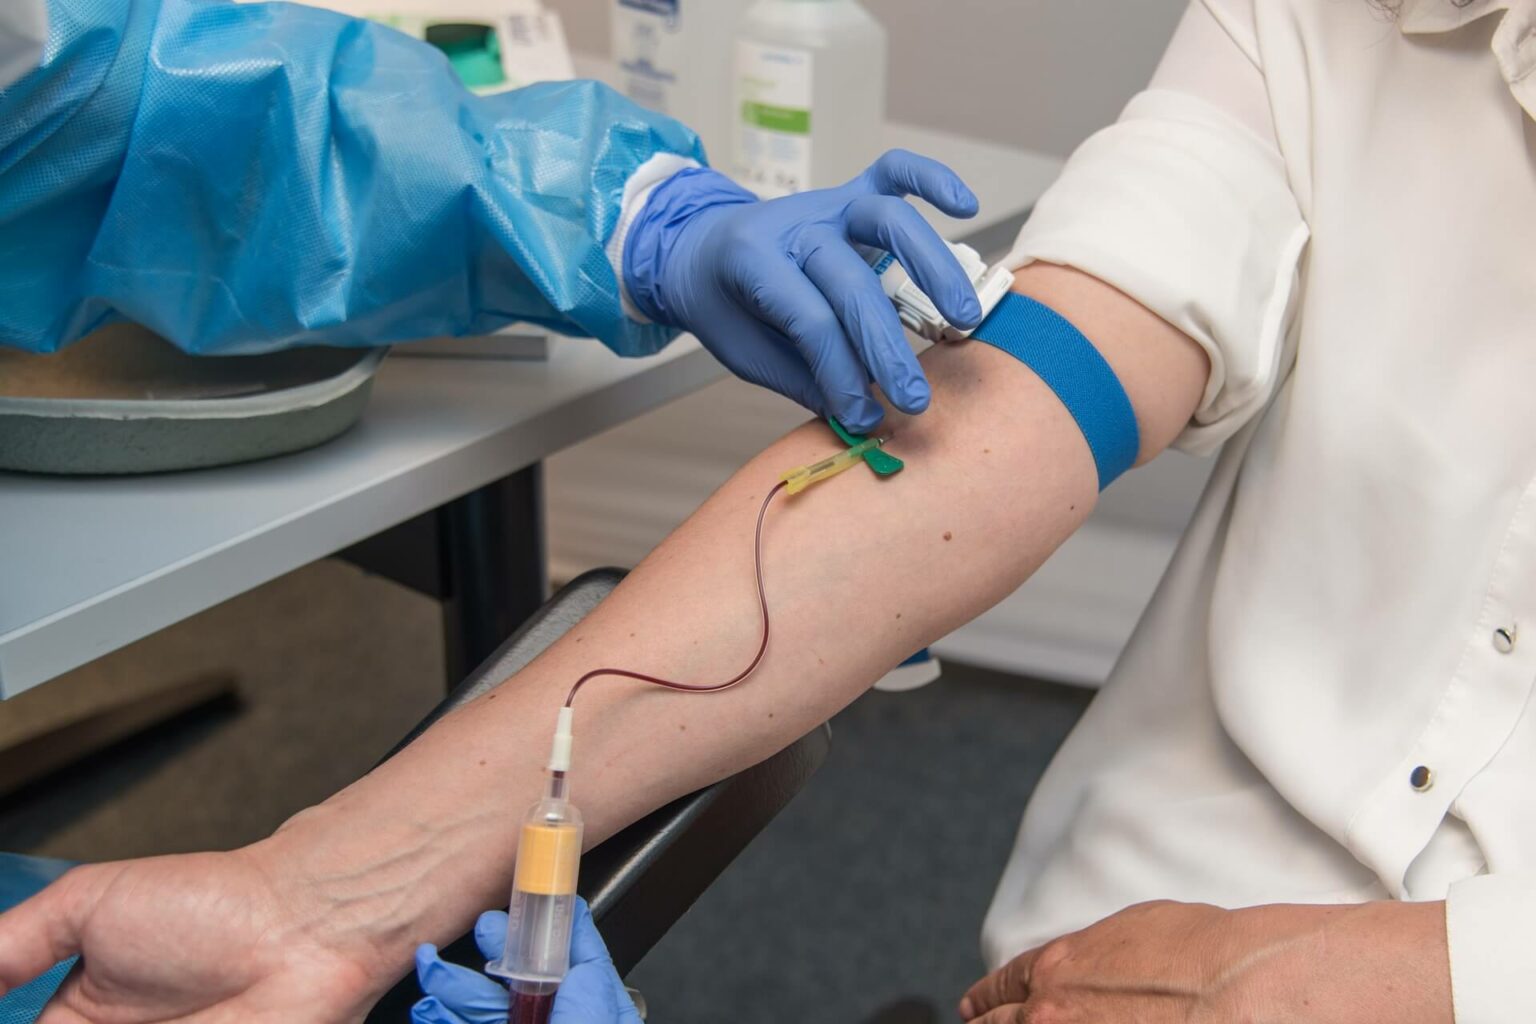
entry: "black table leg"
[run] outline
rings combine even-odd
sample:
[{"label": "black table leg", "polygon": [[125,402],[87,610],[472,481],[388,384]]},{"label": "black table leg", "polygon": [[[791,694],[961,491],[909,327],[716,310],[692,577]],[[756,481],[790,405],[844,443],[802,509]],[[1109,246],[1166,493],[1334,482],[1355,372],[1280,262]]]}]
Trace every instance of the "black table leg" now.
[{"label": "black table leg", "polygon": [[442,601],[445,650],[445,679],[449,690],[458,684],[545,602],[547,589],[541,464],[534,464],[344,550],[340,556],[366,569]]},{"label": "black table leg", "polygon": [[545,602],[548,596],[544,534],[542,464],[536,464],[470,493],[437,510],[440,564],[445,594],[443,604],[446,676],[450,689],[467,676]]}]

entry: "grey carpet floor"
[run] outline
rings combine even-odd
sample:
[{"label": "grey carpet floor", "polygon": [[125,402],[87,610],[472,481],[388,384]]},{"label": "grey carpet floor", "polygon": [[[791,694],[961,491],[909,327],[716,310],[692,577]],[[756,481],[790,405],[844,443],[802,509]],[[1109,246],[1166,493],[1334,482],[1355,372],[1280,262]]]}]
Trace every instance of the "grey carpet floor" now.
[{"label": "grey carpet floor", "polygon": [[148,692],[158,681],[232,669],[238,680],[238,701],[188,715],[0,803],[0,849],[81,861],[236,847],[268,834],[291,815],[360,777],[438,701],[443,693],[440,612],[436,603],[338,562],[323,561],[271,582],[0,705],[0,742],[24,738],[65,716],[125,693]]},{"label": "grey carpet floor", "polygon": [[[913,694],[871,694],[836,718],[832,754],[812,784],[706,895],[630,978],[649,998],[653,1021],[675,1024],[859,1022],[900,997],[919,996],[939,1007],[942,1020],[979,971],[978,926],[1014,836],[1020,812],[1044,765],[1088,702],[1083,691],[950,664],[942,681]],[[339,563],[321,562],[260,588],[0,706],[0,743],[21,738],[104,696],[149,687],[157,677],[236,668],[239,699],[184,716],[0,802],[0,848],[83,861],[240,845],[270,831],[290,815],[363,773],[442,693],[439,611],[434,603]]]},{"label": "grey carpet floor", "polygon": [[941,681],[911,694],[870,693],[836,718],[829,759],[811,784],[730,869],[628,979],[648,997],[655,1020],[675,1024],[858,1023],[901,997],[922,996],[948,1021],[959,996],[983,971],[977,944],[980,923],[1013,841],[1022,807],[1048,760],[1087,704],[1085,691],[949,664]]}]

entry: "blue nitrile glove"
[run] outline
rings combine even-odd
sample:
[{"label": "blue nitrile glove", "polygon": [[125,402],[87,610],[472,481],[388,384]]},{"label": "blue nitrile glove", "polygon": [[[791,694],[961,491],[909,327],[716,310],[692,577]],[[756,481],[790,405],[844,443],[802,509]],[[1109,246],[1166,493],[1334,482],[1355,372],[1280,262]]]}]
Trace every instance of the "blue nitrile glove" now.
[{"label": "blue nitrile glove", "polygon": [[941,238],[901,196],[916,195],[950,216],[971,217],[978,211],[977,198],[956,175],[937,161],[894,149],[846,185],[763,202],[719,173],[702,167],[680,172],[657,186],[624,239],[624,282],[631,301],[647,318],[691,331],[736,375],[784,394],[817,413],[834,415],[855,433],[869,433],[884,413],[869,391],[872,377],[895,407],[911,414],[926,409],[931,393],[891,303],[855,243],[892,252],[944,316],[959,327],[974,327],[983,315],[973,286]]},{"label": "blue nitrile glove", "polygon": [[[641,1017],[618,976],[584,899],[577,902],[577,918],[573,927],[570,970],[556,995],[549,1024],[640,1024]],[[416,952],[416,968],[419,982],[426,996],[412,1007],[412,1024],[503,1024],[507,1020],[509,999],[508,989],[480,972],[441,960],[436,947],[425,943]],[[503,952],[508,914],[494,910],[480,916],[475,928],[476,943],[487,960],[499,959]]]}]

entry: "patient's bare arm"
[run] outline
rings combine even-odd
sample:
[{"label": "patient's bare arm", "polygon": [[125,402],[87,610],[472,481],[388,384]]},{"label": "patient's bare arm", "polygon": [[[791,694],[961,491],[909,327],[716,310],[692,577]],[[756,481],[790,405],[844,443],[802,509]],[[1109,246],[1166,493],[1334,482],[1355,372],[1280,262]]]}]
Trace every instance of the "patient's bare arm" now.
[{"label": "patient's bare arm", "polygon": [[[1086,443],[1062,405],[1024,365],[982,343],[931,350],[924,361],[935,395],[930,411],[913,419],[891,414],[884,429],[908,469],[886,480],[859,469],[773,505],[765,528],[764,563],[774,633],[763,665],[745,686],[712,696],[681,694],[616,679],[597,679],[579,698],[573,789],[595,842],[665,802],[762,759],[834,714],[902,658],[979,614],[1018,586],[1087,516],[1097,497],[1096,475]],[[315,860],[315,871],[338,856],[350,871],[373,851],[419,848],[421,880],[400,907],[413,935],[444,938],[462,929],[472,913],[504,899],[518,813],[535,799],[555,712],[573,680],[590,667],[617,665],[701,682],[726,678],[741,668],[756,647],[759,625],[752,579],[752,527],[759,503],[780,472],[838,449],[826,427],[812,423],[782,439],[744,467],[646,560],[580,627],[498,692],[453,716],[379,771],[293,824],[288,844],[317,830],[351,836],[355,850],[328,849]],[[1020,284],[1075,320],[1114,366],[1138,411],[1146,458],[1166,445],[1190,416],[1206,379],[1206,357],[1189,339],[1097,281],[1060,268],[1040,267],[1021,275]],[[368,822],[366,829],[342,829],[342,821]],[[453,888],[427,880],[452,876]]]},{"label": "patient's bare arm", "polygon": [[[986,609],[1019,585],[1086,517],[1096,501],[1096,473],[1087,445],[1064,407],[1026,367],[987,345],[972,343],[932,350],[923,358],[935,398],[922,417],[888,417],[889,449],[908,462],[906,471],[884,481],[859,468],[771,507],[765,531],[764,562],[773,639],[758,673],[737,689],[713,695],[682,694],[616,679],[598,679],[578,699],[573,791],[594,843],[658,805],[762,759],[831,716],[898,661]],[[536,798],[556,710],[575,678],[590,667],[621,666],[701,683],[725,678],[742,668],[756,647],[759,625],[752,579],[752,527],[761,500],[780,472],[838,449],[826,427],[812,424],[790,433],[748,464],[667,540],[578,628],[501,689],[444,720],[398,757],[243,855],[293,891],[286,906],[379,985],[406,969],[414,942],[447,939],[463,931],[476,913],[506,899],[520,813]],[[1206,382],[1206,357],[1193,342],[1112,288],[1071,270],[1038,265],[1020,273],[1017,286],[1072,318],[1112,364],[1137,410],[1144,460],[1161,450],[1187,421]],[[0,979],[17,947],[17,925],[0,918]],[[78,933],[79,921],[56,929]]]}]

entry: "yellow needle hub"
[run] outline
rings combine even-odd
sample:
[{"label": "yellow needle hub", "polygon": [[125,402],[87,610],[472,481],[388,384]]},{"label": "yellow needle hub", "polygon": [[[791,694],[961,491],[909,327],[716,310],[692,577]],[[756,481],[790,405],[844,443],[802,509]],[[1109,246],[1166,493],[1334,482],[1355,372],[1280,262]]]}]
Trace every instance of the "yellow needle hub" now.
[{"label": "yellow needle hub", "polygon": [[812,464],[796,468],[783,474],[780,479],[787,484],[787,490],[790,495],[798,494],[814,484],[835,476],[862,463],[865,453],[879,448],[884,443],[882,438],[869,438],[837,454]]}]

